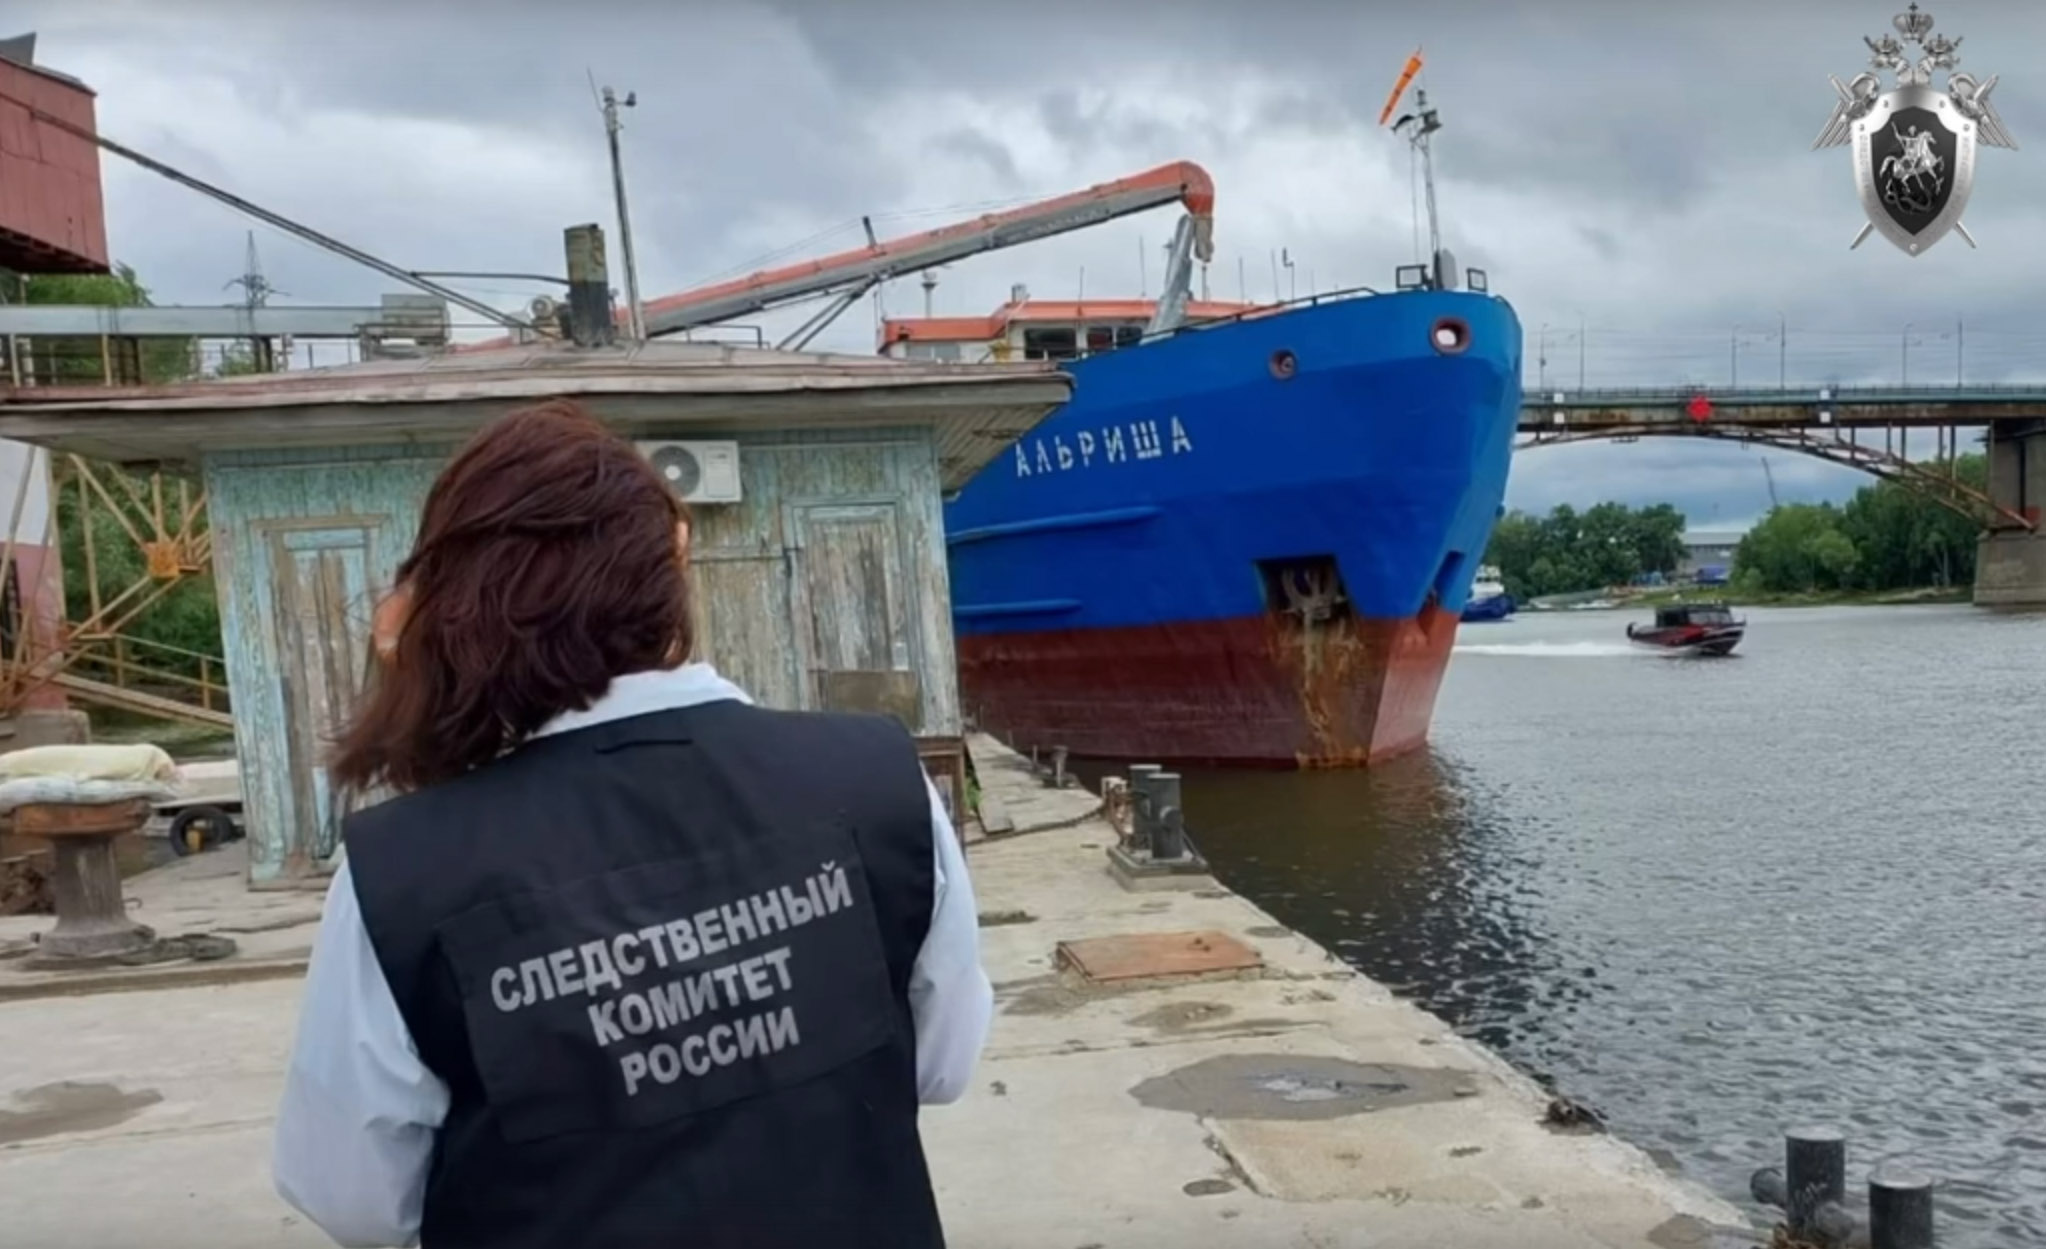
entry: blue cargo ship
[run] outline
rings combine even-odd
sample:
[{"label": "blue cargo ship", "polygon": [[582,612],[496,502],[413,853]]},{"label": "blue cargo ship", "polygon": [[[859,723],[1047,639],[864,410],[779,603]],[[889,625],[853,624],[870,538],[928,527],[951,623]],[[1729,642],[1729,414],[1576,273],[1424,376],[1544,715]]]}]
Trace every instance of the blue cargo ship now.
[{"label": "blue cargo ship", "polygon": [[1361,292],[1266,308],[1194,303],[1186,328],[1146,339],[1147,301],[1031,302],[1021,293],[992,318],[921,318],[884,323],[884,352],[945,358],[975,349],[1068,360],[1075,397],[969,483],[945,508],[962,696],[981,726],[1021,745],[1062,745],[1083,756],[1286,766],[1366,765],[1423,745],[1458,623],[1503,499],[1520,401],[1521,325],[1503,298],[1431,285],[1390,294]]}]

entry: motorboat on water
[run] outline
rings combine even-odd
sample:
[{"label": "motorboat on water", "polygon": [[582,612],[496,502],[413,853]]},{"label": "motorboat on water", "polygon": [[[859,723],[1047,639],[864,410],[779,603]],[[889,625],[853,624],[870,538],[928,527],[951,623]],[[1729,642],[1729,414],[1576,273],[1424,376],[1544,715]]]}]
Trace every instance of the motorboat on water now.
[{"label": "motorboat on water", "polygon": [[1498,569],[1488,564],[1478,568],[1461,616],[1463,622],[1503,621],[1515,613],[1517,605],[1515,599],[1508,593]]},{"label": "motorboat on water", "polygon": [[1626,636],[1637,645],[1672,655],[1728,656],[1744,637],[1745,621],[1735,618],[1727,604],[1720,602],[1692,602],[1661,605],[1657,608],[1654,624],[1646,628],[1629,623]]}]

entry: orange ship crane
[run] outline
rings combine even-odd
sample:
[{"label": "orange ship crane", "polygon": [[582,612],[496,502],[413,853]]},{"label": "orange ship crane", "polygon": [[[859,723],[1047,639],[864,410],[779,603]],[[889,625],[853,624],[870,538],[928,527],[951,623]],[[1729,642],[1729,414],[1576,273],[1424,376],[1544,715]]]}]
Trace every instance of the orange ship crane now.
[{"label": "orange ship crane", "polygon": [[935,230],[884,241],[876,239],[870,222],[866,222],[869,243],[862,247],[649,301],[643,307],[648,336],[671,334],[822,296],[837,295],[831,304],[785,340],[782,347],[801,347],[859,298],[881,282],[976,255],[1079,230],[1174,202],[1184,203],[1187,213],[1175,242],[1175,252],[1206,261],[1212,258],[1213,179],[1201,166],[1183,160],[1119,180]]}]

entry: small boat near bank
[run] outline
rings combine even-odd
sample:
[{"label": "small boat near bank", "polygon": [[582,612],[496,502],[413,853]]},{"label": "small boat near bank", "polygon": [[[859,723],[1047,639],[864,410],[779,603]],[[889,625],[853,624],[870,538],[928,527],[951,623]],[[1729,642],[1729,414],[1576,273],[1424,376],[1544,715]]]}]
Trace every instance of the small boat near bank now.
[{"label": "small boat near bank", "polygon": [[1657,608],[1654,624],[1646,628],[1630,623],[1627,627],[1627,638],[1635,644],[1667,655],[1728,656],[1744,637],[1745,621],[1735,618],[1728,604],[1718,602],[1692,602],[1661,605]]},{"label": "small boat near bank", "polygon": [[1465,623],[1478,622],[1502,621],[1513,615],[1518,604],[1507,590],[1497,567],[1483,565],[1478,569],[1460,619]]}]

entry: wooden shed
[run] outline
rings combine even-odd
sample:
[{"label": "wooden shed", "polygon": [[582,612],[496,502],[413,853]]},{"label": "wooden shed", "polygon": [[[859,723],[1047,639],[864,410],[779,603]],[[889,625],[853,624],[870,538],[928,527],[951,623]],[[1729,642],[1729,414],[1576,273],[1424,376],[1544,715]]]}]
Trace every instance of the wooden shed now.
[{"label": "wooden shed", "polygon": [[369,613],[410,548],[427,488],[455,446],[494,417],[544,397],[573,396],[645,449],[693,503],[700,654],[772,707],[877,710],[899,715],[919,737],[943,743],[961,735],[940,503],[1069,396],[1072,379],[1043,364],[941,365],[683,343],[592,349],[553,344],[163,387],[16,391],[0,400],[0,436],[124,465],[187,472],[204,481],[251,848],[251,883],[259,887],[315,883],[333,867],[341,816],[320,762],[367,668]]}]

